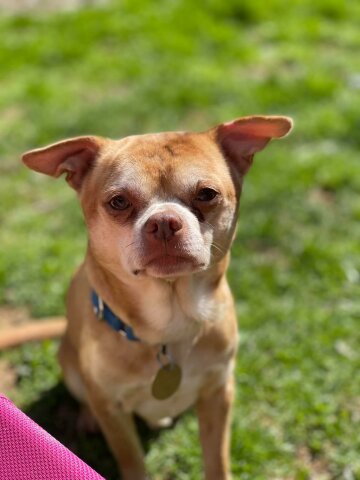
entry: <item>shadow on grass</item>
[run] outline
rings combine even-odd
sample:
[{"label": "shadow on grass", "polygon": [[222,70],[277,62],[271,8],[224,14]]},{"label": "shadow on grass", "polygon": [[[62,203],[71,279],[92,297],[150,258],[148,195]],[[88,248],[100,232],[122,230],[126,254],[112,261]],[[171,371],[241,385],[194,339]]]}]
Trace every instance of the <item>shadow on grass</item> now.
[{"label": "shadow on grass", "polygon": [[[116,464],[101,433],[80,433],[77,428],[77,420],[79,412],[79,404],[71,397],[63,383],[59,383],[51,389],[43,393],[39,399],[28,407],[25,411],[27,415],[84,461],[100,474],[108,480],[115,480],[119,479]],[[143,446],[145,453],[149,450],[151,444],[162,432],[150,430],[144,422],[140,419],[136,417],[136,422],[138,430]]]}]

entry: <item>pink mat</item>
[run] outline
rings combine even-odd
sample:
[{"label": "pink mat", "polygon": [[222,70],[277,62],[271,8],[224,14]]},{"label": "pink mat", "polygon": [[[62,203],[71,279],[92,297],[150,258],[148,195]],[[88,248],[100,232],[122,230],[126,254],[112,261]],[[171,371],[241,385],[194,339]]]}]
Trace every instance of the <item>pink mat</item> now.
[{"label": "pink mat", "polygon": [[9,399],[0,394],[0,480],[105,480],[103,478],[33,421],[18,409],[14,405]]}]

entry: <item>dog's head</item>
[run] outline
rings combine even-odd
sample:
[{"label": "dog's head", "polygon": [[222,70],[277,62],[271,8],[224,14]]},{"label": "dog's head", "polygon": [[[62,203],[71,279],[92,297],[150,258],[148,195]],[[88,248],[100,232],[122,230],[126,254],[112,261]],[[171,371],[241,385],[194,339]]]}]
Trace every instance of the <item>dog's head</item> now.
[{"label": "dog's head", "polygon": [[224,257],[230,246],[234,235],[242,180],[252,163],[254,154],[263,149],[271,139],[283,137],[291,130],[292,124],[290,118],[271,116],[252,116],[238,119],[218,126],[202,133],[170,132],[127,137],[118,141],[92,136],[80,137],[67,140],[24,154],[23,161],[31,169],[55,177],[65,173],[67,182],[78,192],[89,231],[89,243],[92,253],[102,265],[119,277],[124,275],[169,278],[204,270]]}]

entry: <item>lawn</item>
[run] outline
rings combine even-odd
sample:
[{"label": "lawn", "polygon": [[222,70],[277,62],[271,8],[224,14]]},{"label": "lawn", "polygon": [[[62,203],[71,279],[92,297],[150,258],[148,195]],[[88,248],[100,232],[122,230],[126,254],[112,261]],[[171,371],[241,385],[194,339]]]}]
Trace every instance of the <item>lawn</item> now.
[{"label": "lawn", "polygon": [[[117,138],[133,133],[167,130],[204,129],[219,122],[254,113],[292,115],[296,128],[286,140],[272,143],[257,159],[246,179],[241,205],[239,231],[234,247],[229,277],[236,300],[241,336],[236,372],[237,394],[233,417],[232,458],[233,479],[247,480],[297,480],[360,479],[360,301],[360,133],[360,5],[359,1],[267,0],[242,0],[168,1],[124,0],[97,8],[90,7],[71,12],[0,16],[0,227],[0,305],[7,308],[27,307],[34,317],[58,315],[64,312],[64,296],[72,271],[82,259],[86,245],[85,229],[75,196],[63,180],[55,181],[24,169],[19,159],[21,152],[65,137],[91,133]],[[14,380],[5,392],[22,408],[109,479],[116,479],[114,464],[100,436],[84,437],[74,430],[76,406],[63,387],[55,357],[57,343],[50,341],[0,353],[1,371],[12,369]],[[148,463],[153,480],[197,480],[202,477],[196,419],[189,411],[174,428],[153,436],[141,424]]]}]

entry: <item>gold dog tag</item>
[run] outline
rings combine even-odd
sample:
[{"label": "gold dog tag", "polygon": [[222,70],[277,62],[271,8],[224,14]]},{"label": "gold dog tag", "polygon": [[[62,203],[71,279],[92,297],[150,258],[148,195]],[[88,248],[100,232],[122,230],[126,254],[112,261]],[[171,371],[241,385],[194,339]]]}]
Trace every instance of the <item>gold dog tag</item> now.
[{"label": "gold dog tag", "polygon": [[158,371],[154,380],[152,384],[152,394],[155,399],[159,400],[163,400],[168,398],[174,394],[179,387],[181,382],[182,374],[181,368],[177,364],[173,363],[168,363],[170,364],[163,365]]}]

